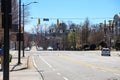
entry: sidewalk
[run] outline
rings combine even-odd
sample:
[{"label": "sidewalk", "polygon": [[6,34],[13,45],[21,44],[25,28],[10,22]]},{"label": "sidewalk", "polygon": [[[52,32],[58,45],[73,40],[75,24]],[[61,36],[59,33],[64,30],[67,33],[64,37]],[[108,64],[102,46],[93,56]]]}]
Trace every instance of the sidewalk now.
[{"label": "sidewalk", "polygon": [[[17,66],[18,58],[17,52],[12,53],[11,51],[12,55],[13,55],[12,62],[10,64],[10,68],[9,66],[10,70],[9,75],[9,80],[41,80],[41,77],[37,70],[35,68],[33,64],[32,59],[32,58],[28,56],[30,55],[25,55],[25,57],[21,57],[21,63],[22,64],[18,65]],[[3,73],[4,72],[0,71],[0,80],[3,80]]]}]

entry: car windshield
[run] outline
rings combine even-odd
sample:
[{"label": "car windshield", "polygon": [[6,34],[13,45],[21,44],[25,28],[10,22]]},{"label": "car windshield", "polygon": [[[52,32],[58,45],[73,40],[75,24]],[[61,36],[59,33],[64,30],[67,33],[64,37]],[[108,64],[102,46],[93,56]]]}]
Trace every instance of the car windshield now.
[{"label": "car windshield", "polygon": [[107,49],[103,49],[103,51],[110,51],[110,49],[106,48]]}]

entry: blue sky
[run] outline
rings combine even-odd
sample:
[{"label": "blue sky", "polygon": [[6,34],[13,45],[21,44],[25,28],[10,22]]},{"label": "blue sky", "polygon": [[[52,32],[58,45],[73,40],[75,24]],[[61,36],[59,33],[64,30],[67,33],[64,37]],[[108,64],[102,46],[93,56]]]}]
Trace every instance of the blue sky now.
[{"label": "blue sky", "polygon": [[[37,25],[37,17],[38,18],[59,18],[60,20],[60,22],[65,22],[72,21],[74,23],[79,24],[85,20],[85,18],[87,18],[88,17],[91,23],[94,24],[102,22],[104,22],[105,18],[107,20],[109,20],[109,18],[113,18],[115,14],[119,14],[120,10],[120,5],[119,7],[120,0],[22,0],[22,4],[24,1],[24,4],[30,3],[31,2],[36,1],[39,3],[29,5],[30,16],[36,18],[36,19],[32,19],[29,21],[31,22],[26,25],[25,26],[25,30],[27,31],[34,26]],[[41,19],[41,25],[43,25],[44,27],[45,24],[48,25],[53,23],[54,24],[56,23],[56,19],[50,19],[50,21],[48,22],[46,22]],[[80,18],[78,19],[71,19],[73,18]],[[95,19],[96,18],[98,19]]]}]

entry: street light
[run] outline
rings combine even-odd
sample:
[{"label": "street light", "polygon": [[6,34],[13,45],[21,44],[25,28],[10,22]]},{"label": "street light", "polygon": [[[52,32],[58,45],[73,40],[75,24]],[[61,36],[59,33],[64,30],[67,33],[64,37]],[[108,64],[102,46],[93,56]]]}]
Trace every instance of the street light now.
[{"label": "street light", "polygon": [[23,58],[25,56],[24,53],[24,16],[25,18],[24,13],[24,7],[29,5],[33,3],[39,3],[37,2],[31,2],[25,5],[24,2],[22,6],[23,8],[23,48],[22,46],[23,50]]},{"label": "street light", "polygon": [[19,36],[18,34],[19,39],[19,43],[18,56],[18,65],[21,64],[20,55],[21,57],[21,0],[19,0]]},{"label": "street light", "polygon": [[[21,54],[21,0],[19,0],[19,43],[18,56],[18,65],[21,64],[21,58],[20,60]],[[36,2],[30,2],[29,4],[25,5],[23,3],[23,35],[24,33],[24,6],[25,6],[29,5],[33,3],[38,3]],[[23,49],[23,57],[24,55],[24,47]],[[24,45],[24,38],[23,40],[23,47]]]}]

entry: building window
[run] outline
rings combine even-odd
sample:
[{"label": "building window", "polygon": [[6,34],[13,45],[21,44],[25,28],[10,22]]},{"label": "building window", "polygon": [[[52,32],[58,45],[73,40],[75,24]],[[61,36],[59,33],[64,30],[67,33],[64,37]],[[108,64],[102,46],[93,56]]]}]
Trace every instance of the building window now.
[{"label": "building window", "polygon": [[119,24],[119,28],[120,26],[120,19],[119,22],[118,21]]},{"label": "building window", "polygon": [[115,26],[119,25],[118,24],[117,20],[115,23]]},{"label": "building window", "polygon": [[119,34],[120,32],[120,27],[119,29]]}]

